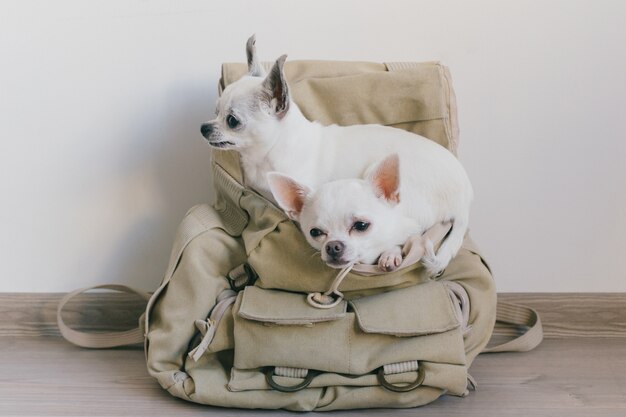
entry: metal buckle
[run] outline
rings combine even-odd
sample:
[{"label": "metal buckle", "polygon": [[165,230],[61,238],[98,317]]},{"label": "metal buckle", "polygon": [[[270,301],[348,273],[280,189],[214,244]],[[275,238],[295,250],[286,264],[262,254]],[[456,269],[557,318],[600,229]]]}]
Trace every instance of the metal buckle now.
[{"label": "metal buckle", "polygon": [[273,380],[275,368],[271,367],[265,371],[265,377],[266,381],[270,387],[278,391],[283,392],[296,392],[301,390],[309,386],[313,379],[318,373],[310,370],[309,370],[306,376],[302,382],[296,385],[290,386],[284,386],[277,383]]},{"label": "metal buckle", "polygon": [[407,392],[412,390],[416,388],[422,384],[424,380],[425,374],[424,368],[421,365],[417,370],[417,375],[416,380],[412,382],[404,385],[395,385],[390,383],[385,379],[384,368],[380,367],[377,373],[377,378],[382,387],[394,392]]}]

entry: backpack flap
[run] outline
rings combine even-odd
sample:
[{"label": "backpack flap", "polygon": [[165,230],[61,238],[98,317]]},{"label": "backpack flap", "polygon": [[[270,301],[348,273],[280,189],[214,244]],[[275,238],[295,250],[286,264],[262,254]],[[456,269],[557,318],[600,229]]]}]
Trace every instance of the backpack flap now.
[{"label": "backpack flap", "polygon": [[265,324],[308,326],[318,323],[332,321],[345,318],[347,309],[347,302],[343,301],[333,308],[324,310],[309,307],[303,294],[266,290],[253,286],[245,288],[239,308],[238,315],[243,318]]},{"label": "backpack flap", "polygon": [[401,291],[394,291],[357,299],[350,302],[356,315],[359,326],[363,332],[385,334],[400,337],[428,335],[442,333],[458,328],[460,324],[456,316],[451,302],[441,302],[448,295],[447,290],[442,283],[432,281],[425,284],[406,288]]},{"label": "backpack flap", "polygon": [[[318,121],[325,125],[381,124],[396,127],[422,135],[440,144],[455,153],[458,145],[458,128],[455,96],[448,68],[438,62],[384,63],[328,61],[295,61],[287,60],[284,69],[291,95],[307,119]],[[222,77],[219,84],[220,92],[230,84],[247,74],[247,64],[227,63],[222,66]]]}]

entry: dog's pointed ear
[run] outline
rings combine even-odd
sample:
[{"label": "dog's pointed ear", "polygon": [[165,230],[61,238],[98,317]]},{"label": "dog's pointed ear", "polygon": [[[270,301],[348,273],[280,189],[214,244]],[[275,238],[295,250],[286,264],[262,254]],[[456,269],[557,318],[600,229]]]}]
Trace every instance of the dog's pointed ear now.
[{"label": "dog's pointed ear", "polygon": [[256,35],[254,34],[247,40],[246,47],[246,52],[248,67],[248,75],[252,76],[261,77],[265,76],[266,74],[259,61],[257,56],[256,49]]},{"label": "dog's pointed ear", "polygon": [[380,198],[382,198],[393,204],[399,203],[400,199],[399,189],[400,183],[400,163],[398,154],[396,153],[390,155],[383,160],[372,167],[366,175],[366,178],[372,186],[376,195]]},{"label": "dog's pointed ear", "polygon": [[275,199],[278,204],[292,220],[298,220],[302,211],[306,199],[310,192],[309,188],[299,183],[291,177],[275,172],[269,172],[267,178],[270,189]]},{"label": "dog's pointed ear", "polygon": [[268,95],[269,101],[269,105],[279,119],[283,118],[289,109],[290,101],[288,87],[284,73],[284,65],[287,55],[283,55],[277,59],[263,83],[263,86]]}]

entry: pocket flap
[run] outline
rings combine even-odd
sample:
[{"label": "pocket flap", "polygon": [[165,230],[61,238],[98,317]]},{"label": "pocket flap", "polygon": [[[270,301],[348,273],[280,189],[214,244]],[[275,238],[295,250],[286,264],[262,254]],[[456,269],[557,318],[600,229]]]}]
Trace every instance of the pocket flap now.
[{"label": "pocket flap", "polygon": [[347,302],[343,301],[333,308],[325,309],[319,309],[311,306],[307,303],[305,294],[297,293],[293,293],[277,290],[268,290],[253,286],[249,286],[245,288],[238,316],[251,320],[286,325],[302,325],[335,320],[345,317],[347,306]]},{"label": "pocket flap", "polygon": [[434,281],[354,300],[350,302],[356,314],[359,326],[365,333],[375,333],[399,336],[417,336],[444,332],[459,327],[459,323],[454,311],[449,293],[445,286],[440,282]]}]

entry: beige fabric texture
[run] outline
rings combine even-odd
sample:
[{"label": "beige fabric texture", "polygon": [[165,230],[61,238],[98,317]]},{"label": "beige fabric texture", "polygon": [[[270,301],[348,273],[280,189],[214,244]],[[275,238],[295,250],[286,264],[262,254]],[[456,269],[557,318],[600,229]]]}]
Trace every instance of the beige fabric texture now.
[{"label": "beige fabric texture", "polygon": [[[467,394],[468,367],[489,341],[496,317],[496,293],[490,270],[470,237],[439,279],[430,279],[419,264],[399,272],[367,277],[351,271],[340,286],[347,299],[331,310],[316,310],[305,303],[306,292],[326,290],[338,272],[326,266],[307,243],[295,224],[259,194],[244,187],[238,157],[234,152],[214,152],[213,170],[218,199],[214,206],[200,205],[190,211],[181,225],[166,278],[150,300],[144,321],[148,370],[172,395],[191,401],[225,407],[284,409],[299,411],[383,407],[398,408],[418,406],[429,403],[445,393],[462,396]],[[454,94],[447,69],[438,63],[394,64],[296,61],[285,64],[291,95],[307,117],[324,123],[351,124],[381,123],[417,132],[455,151],[458,140]],[[194,324],[196,320],[206,320],[220,293],[230,288],[225,276],[246,261],[259,276],[255,284],[240,291],[234,304],[224,314],[206,351],[196,362],[186,354],[198,345],[202,336]],[[411,391],[398,394],[380,386],[374,373],[380,366],[417,359],[426,376],[422,385]],[[319,372],[308,388],[291,394],[270,389],[261,370],[275,366],[306,368]],[[470,301],[469,332],[464,335],[445,281],[454,281],[463,287]],[[244,64],[226,64],[223,68],[222,88],[246,73]],[[415,379],[415,371],[387,375],[390,383],[408,383]],[[288,386],[299,383],[300,379],[276,375],[275,382]],[[187,233],[200,223],[203,227],[201,233]]]}]

